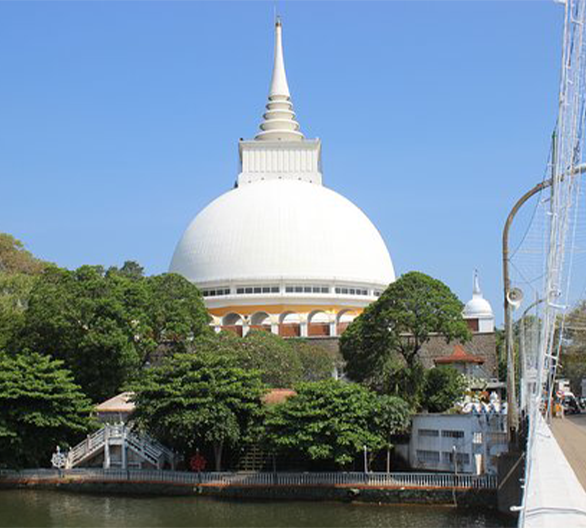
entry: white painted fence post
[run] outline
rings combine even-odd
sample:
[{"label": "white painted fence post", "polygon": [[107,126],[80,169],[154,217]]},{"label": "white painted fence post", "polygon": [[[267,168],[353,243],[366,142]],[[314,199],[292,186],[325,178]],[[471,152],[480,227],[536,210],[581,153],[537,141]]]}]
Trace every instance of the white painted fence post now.
[{"label": "white painted fence post", "polygon": [[128,432],[126,426],[122,426],[122,438],[121,453],[122,469],[126,470],[127,468],[127,434]]},{"label": "white painted fence post", "polygon": [[110,468],[110,464],[109,433],[109,425],[105,425],[104,438],[104,461],[103,465],[104,469],[108,469]]}]

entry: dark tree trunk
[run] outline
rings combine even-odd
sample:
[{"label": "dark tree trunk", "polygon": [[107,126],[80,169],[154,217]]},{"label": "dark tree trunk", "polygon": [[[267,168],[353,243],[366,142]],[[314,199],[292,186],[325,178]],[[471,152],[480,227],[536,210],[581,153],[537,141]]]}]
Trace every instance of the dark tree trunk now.
[{"label": "dark tree trunk", "polygon": [[223,442],[219,442],[219,443],[214,444],[215,469],[215,471],[220,472],[221,470],[222,454],[223,446]]}]

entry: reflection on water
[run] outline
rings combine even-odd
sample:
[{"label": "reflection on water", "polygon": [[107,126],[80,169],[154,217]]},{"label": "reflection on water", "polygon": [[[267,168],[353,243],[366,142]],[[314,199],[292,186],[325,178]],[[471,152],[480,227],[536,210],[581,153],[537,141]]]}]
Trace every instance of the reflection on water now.
[{"label": "reflection on water", "polygon": [[0,527],[209,527],[369,527],[416,528],[439,527],[484,527],[514,526],[514,524],[491,512],[471,510],[463,512],[451,507],[354,504],[326,502],[266,501],[240,502],[198,497],[136,497],[77,494],[54,491],[24,490],[2,490],[0,494]]}]

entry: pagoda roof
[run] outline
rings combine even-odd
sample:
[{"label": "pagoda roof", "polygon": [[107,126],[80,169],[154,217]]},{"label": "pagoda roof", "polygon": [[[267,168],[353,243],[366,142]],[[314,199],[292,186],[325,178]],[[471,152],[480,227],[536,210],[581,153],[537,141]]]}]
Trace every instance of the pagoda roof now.
[{"label": "pagoda roof", "polygon": [[461,344],[456,344],[451,355],[435,358],[434,361],[437,364],[467,363],[473,363],[480,364],[484,363],[484,359],[468,353]]}]

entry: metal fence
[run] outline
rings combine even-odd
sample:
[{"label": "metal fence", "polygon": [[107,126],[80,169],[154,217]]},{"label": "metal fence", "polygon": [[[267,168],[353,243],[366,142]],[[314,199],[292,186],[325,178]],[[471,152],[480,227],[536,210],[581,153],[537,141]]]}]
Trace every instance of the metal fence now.
[{"label": "metal fence", "polygon": [[203,472],[199,473],[161,470],[137,470],[76,468],[68,470],[24,470],[20,471],[0,470],[0,479],[34,481],[62,479],[85,481],[121,481],[194,485],[246,486],[363,486],[401,488],[452,488],[497,489],[497,480],[495,475],[455,475],[451,473],[388,473],[336,472],[307,473],[269,472]]}]

